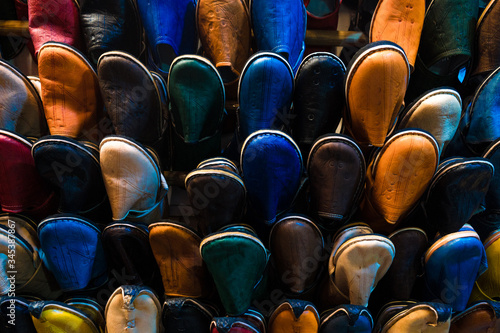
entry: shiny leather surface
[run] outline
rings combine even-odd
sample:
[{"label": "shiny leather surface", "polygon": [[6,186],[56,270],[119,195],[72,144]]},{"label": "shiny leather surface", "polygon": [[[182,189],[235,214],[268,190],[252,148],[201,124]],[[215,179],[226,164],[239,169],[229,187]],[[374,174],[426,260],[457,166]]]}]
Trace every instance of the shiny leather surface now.
[{"label": "shiny leather surface", "polygon": [[164,301],[162,313],[162,323],[166,332],[207,332],[213,318],[217,313],[214,308],[206,305],[199,301],[187,298],[169,298]]},{"label": "shiny leather surface", "polygon": [[373,326],[373,320],[372,316],[366,307],[355,305],[341,305],[322,313],[319,333],[347,333],[351,332],[364,333],[371,333]]},{"label": "shiny leather surface", "polygon": [[412,299],[412,292],[418,276],[422,275],[422,257],[428,247],[428,240],[427,236],[423,230],[418,228],[403,228],[388,236],[395,248],[395,256],[389,269],[379,283],[373,294],[373,298],[379,301],[385,303],[390,300],[400,300],[402,301]]},{"label": "shiny leather surface", "polygon": [[194,232],[188,228],[174,222],[160,222],[149,225],[150,232],[149,237],[152,250],[161,273],[165,292],[165,295],[172,297],[190,297],[195,298],[210,296],[212,285],[207,267],[203,262],[199,249],[201,241],[201,238]]},{"label": "shiny leather surface", "polygon": [[97,67],[98,79],[107,113],[112,123],[114,134],[126,136],[150,146],[154,146],[162,137],[167,126],[162,107],[161,94],[163,87],[158,87],[149,70],[135,57],[120,51],[105,52],[100,58]]},{"label": "shiny leather surface", "polygon": [[145,226],[118,222],[105,227],[102,233],[102,241],[108,264],[113,275],[121,277],[121,283],[128,284],[144,284],[153,287],[158,287],[157,282],[161,280],[160,273],[151,249],[149,241],[149,232]]},{"label": "shiny leather surface", "polygon": [[277,307],[273,312],[269,320],[268,329],[269,333],[285,333],[290,332],[313,333],[317,333],[319,328],[320,320],[318,312],[312,303],[299,300],[286,300]]},{"label": "shiny leather surface", "polygon": [[102,175],[109,199],[114,220],[124,220],[138,222],[146,224],[160,220],[165,208],[165,198],[168,187],[157,161],[142,145],[128,138],[120,136],[108,136],[100,143],[100,160]]},{"label": "shiny leather surface", "polygon": [[302,294],[313,286],[318,280],[323,267],[324,259],[324,243],[321,231],[318,228],[307,216],[291,215],[281,219],[274,224],[269,237],[269,246],[278,278],[285,287],[286,292],[290,292],[294,294]]},{"label": "shiny leather surface", "polygon": [[454,312],[461,311],[465,309],[470,296],[475,280],[488,269],[485,250],[477,234],[469,225],[457,232],[446,235],[441,238],[436,240],[426,252],[424,265],[425,271],[424,279],[429,293],[428,298],[433,299],[440,299],[443,303],[451,305]]},{"label": "shiny leather surface", "polygon": [[207,56],[217,68],[224,82],[229,83],[237,81],[250,54],[251,28],[250,17],[245,0],[199,0],[197,4],[196,18],[198,33],[202,47]]},{"label": "shiny leather surface", "polygon": [[361,194],[363,190],[366,172],[366,166],[362,151],[356,143],[350,138],[342,135],[334,134],[323,136],[314,143],[309,154],[307,164],[307,168],[309,179],[309,190],[311,197],[311,206],[314,212],[322,218],[321,225],[328,228],[334,227],[344,222],[353,214]]},{"label": "shiny leather surface", "polygon": [[60,191],[60,195],[59,212],[83,214],[95,209],[106,201],[106,191],[102,180],[101,171],[99,163],[99,153],[96,147],[89,146],[85,146],[85,144],[72,139],[60,136],[47,136],[36,141],[32,148],[32,153],[36,167],[40,175]]},{"label": "shiny leather surface", "polygon": [[213,321],[211,322],[210,327],[210,332],[213,333],[261,333],[264,331],[260,331],[248,321],[240,317],[215,317]]},{"label": "shiny leather surface", "polygon": [[464,333],[477,332],[498,333],[500,330],[500,326],[498,316],[498,303],[495,307],[494,302],[481,301],[483,302],[478,302],[470,306],[462,312],[456,314],[452,319],[450,329],[450,333]]},{"label": "shiny leather surface", "polygon": [[[329,301],[330,305],[350,304],[366,306],[373,290],[389,268],[394,258],[395,252],[394,246],[390,239],[384,236],[372,234],[357,234],[356,227],[352,227],[355,229],[351,238],[337,236],[334,242],[334,249],[330,257],[329,264],[330,287],[333,292]],[[347,229],[346,232],[353,233]]]},{"label": "shiny leather surface", "polygon": [[89,141],[99,141],[101,138],[96,138],[95,131],[99,129],[99,123],[103,118],[103,105],[97,76],[90,64],[81,53],[67,45],[59,43],[47,43],[39,50],[38,63],[38,68],[41,84],[42,92],[41,96],[43,103],[50,134],[66,136],[73,138],[84,138]]},{"label": "shiny leather surface", "polygon": [[0,61],[0,92],[2,95],[2,103],[0,106],[0,128],[15,132],[22,135],[30,137],[40,137],[49,133],[43,109],[41,98],[36,89],[29,79],[17,69],[5,61]]},{"label": "shiny leather surface", "polygon": [[500,210],[500,137],[492,143],[492,144],[486,151],[483,157],[489,160],[493,165],[495,169],[495,172],[489,186],[488,191],[485,198],[485,204],[487,209]]},{"label": "shiny leather surface", "polygon": [[[0,297],[0,327],[2,328],[2,332],[9,333],[37,333],[32,320],[28,309],[29,301],[20,297]],[[15,313],[10,312],[13,307],[15,312]]]},{"label": "shiny leather surface", "polygon": [[64,303],[75,308],[80,311],[92,321],[98,328],[100,332],[105,332],[104,308],[97,302],[95,298],[91,297],[81,296],[83,297],[72,297],[64,301]]},{"label": "shiny leather surface", "polygon": [[290,207],[299,188],[303,165],[300,151],[292,139],[283,133],[278,131],[263,130],[255,132],[247,138],[241,152],[241,163],[242,177],[246,185],[249,202],[263,221],[267,224],[272,224],[275,220],[277,215]]},{"label": "shiny leather surface", "polygon": [[481,158],[459,158],[455,159],[448,159],[442,162],[428,190],[425,200],[425,208],[428,224],[430,225],[442,234],[454,232],[458,231],[472,216],[479,208],[484,199],[488,189],[494,172],[492,164]]},{"label": "shiny leather surface", "polygon": [[185,177],[185,185],[191,205],[198,213],[198,215],[201,219],[198,223],[198,228],[202,235],[207,235],[225,226],[237,222],[242,215],[246,200],[246,189],[241,178],[238,173],[220,168],[215,165],[208,165],[208,166],[196,169]]},{"label": "shiny leather surface", "polygon": [[426,11],[420,42],[419,55],[426,67],[431,71],[437,74],[447,74],[457,69],[465,64],[471,59],[472,53],[475,27],[478,15],[478,0],[448,0],[444,1],[432,1]]},{"label": "shiny leather surface", "polygon": [[317,52],[309,55],[305,57],[300,66],[295,77],[295,87],[293,97],[293,109],[296,116],[293,120],[292,136],[300,147],[303,154],[307,155],[313,142],[322,135],[334,132],[338,125],[342,116],[345,103],[344,90],[344,79],[346,71],[345,65],[338,57],[331,53],[323,52]]},{"label": "shiny leather surface", "polygon": [[365,193],[361,207],[361,211],[366,220],[375,231],[387,233],[388,230],[393,230],[417,203],[431,182],[437,167],[439,159],[439,151],[437,143],[433,137],[423,131],[415,130],[403,130],[392,136],[372,160],[368,167]]},{"label": "shiny leather surface", "polygon": [[0,169],[0,203],[3,212],[27,214],[37,219],[41,219],[48,215],[56,212],[58,199],[53,190],[38,173],[31,152],[32,143],[27,139],[12,132],[0,130],[0,154],[2,162],[2,166]]},{"label": "shiny leather surface", "polygon": [[213,278],[222,304],[228,316],[233,316],[242,314],[250,307],[255,287],[263,277],[264,272],[269,258],[269,253],[263,244],[255,235],[237,230],[235,231],[223,231],[215,233],[203,239],[200,245],[200,253],[210,272]]},{"label": "shiny leather surface", "polygon": [[488,4],[482,13],[478,20],[476,27],[474,39],[475,47],[475,57],[472,75],[485,74],[494,70],[500,66],[500,48],[497,46],[500,45],[500,36],[498,33],[498,22],[500,18],[500,2],[496,0],[488,1]]},{"label": "shiny leather surface", "polygon": [[[430,302],[428,303],[421,302],[417,303],[409,302],[402,302],[397,309],[390,309],[390,312],[381,315],[373,332],[388,333],[406,332],[439,333],[445,333],[449,332],[452,312],[451,308],[443,304]],[[379,321],[381,317],[385,317],[383,321]]]},{"label": "shiny leather surface", "polygon": [[150,289],[143,286],[129,285],[125,285],[120,287],[112,294],[107,303],[105,311],[106,325],[106,332],[143,332],[162,333],[161,322],[161,305],[155,293]]},{"label": "shiny leather surface", "polygon": [[170,101],[170,110],[173,133],[172,137],[173,147],[173,170],[189,171],[195,168],[197,164],[208,158],[220,155],[221,147],[221,134],[225,103],[225,92],[222,80],[216,69],[207,59],[194,55],[178,56],[171,66],[167,85]]},{"label": "shiny leather surface", "polygon": [[449,143],[453,138],[457,130],[462,112],[462,101],[459,93],[453,89],[441,88],[437,88],[427,92],[416,100],[403,111],[398,122],[398,129],[409,128],[417,128],[428,132],[435,138],[438,143],[440,153],[444,151]]},{"label": "shiny leather surface", "polygon": [[470,149],[480,155],[487,146],[496,139],[500,137],[500,116],[499,114],[500,98],[497,93],[500,88],[500,68],[498,68],[487,77],[476,91],[470,107],[468,111],[468,115],[470,122],[467,129],[463,134],[466,143]]},{"label": "shiny leather surface", "polygon": [[166,78],[169,72],[169,68],[175,57],[186,54],[196,54],[196,49],[198,41],[196,29],[196,20],[195,16],[196,4],[195,0],[162,1],[158,0],[138,0],[137,4],[147,40],[151,60],[149,64],[154,71],[158,72]]},{"label": "shiny leather surface", "polygon": [[67,304],[55,301],[38,301],[30,303],[29,308],[34,325],[38,333],[50,333],[54,332],[77,333],[100,333],[101,331],[98,327],[85,313],[78,309]]},{"label": "shiny leather surface", "polygon": [[107,281],[107,267],[101,240],[101,231],[91,222],[75,215],[53,215],[42,221],[38,227],[38,231],[41,247],[45,255],[43,259],[45,264],[54,275],[58,283],[63,291],[72,291],[87,288],[97,287]]},{"label": "shiny leather surface", "polygon": [[419,47],[421,34],[423,26],[426,7],[426,0],[407,0],[403,1],[395,0],[384,0],[378,2],[372,17],[369,35],[369,42],[373,42],[385,40],[393,42],[401,46],[405,52],[411,67],[413,68]]},{"label": "shiny leather surface", "polygon": [[346,121],[354,138],[359,145],[370,145],[381,147],[400,110],[409,80],[410,69],[408,61],[402,48],[391,42],[382,41],[371,43],[359,50],[351,61],[347,70],[345,90],[347,106],[347,117]]},{"label": "shiny leather surface", "polygon": [[490,235],[483,243],[485,248],[488,265],[488,270],[478,277],[474,285],[469,302],[484,300],[490,300],[488,301],[498,300],[500,295],[500,268],[497,263],[500,261],[500,243],[499,238],[500,232],[497,230]]},{"label": "shiny leather surface", "polygon": [[80,18],[83,41],[84,41],[89,59],[96,65],[101,54],[114,50],[121,50],[131,54],[136,57],[140,55],[142,44],[142,28],[136,2],[132,0],[114,0],[110,1],[88,0],[80,0]]},{"label": "shiny leather surface", "polygon": [[[49,299],[59,297],[61,293],[60,289],[54,277],[42,262],[42,258],[43,254],[37,234],[35,222],[23,216],[15,214],[0,214],[0,295],[8,295],[14,293],[17,295],[32,295]],[[14,261],[15,272],[15,281],[12,280],[12,259],[12,245],[14,245],[15,253]],[[11,291],[11,283],[15,282],[15,289]],[[13,228],[15,233],[9,232]]]},{"label": "shiny leather surface", "polygon": [[35,59],[44,42],[58,42],[70,45],[81,50],[83,45],[81,38],[80,18],[79,5],[77,1],[73,0],[28,0],[29,22],[29,33],[34,45],[35,53]]},{"label": "shiny leather surface", "polygon": [[246,64],[241,75],[238,91],[239,108],[238,115],[238,130],[241,141],[244,141],[249,135],[258,130],[267,129],[280,129],[290,127],[293,118],[290,111],[292,100],[294,84],[293,74],[291,69],[284,58],[274,53],[267,52],[263,53],[258,53],[251,57]]},{"label": "shiny leather surface", "polygon": [[251,0],[250,4],[251,20],[258,51],[271,51],[283,55],[295,72],[302,61],[305,45],[304,41],[306,32],[306,24],[307,16],[305,7],[302,0],[281,1]]}]

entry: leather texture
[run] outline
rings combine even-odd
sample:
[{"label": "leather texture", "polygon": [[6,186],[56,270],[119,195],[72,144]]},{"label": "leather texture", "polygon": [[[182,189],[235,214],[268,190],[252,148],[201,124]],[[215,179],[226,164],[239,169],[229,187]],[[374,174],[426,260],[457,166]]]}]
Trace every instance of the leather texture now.
[{"label": "leather texture", "polygon": [[0,106],[0,128],[15,132],[23,136],[40,138],[38,137],[48,134],[48,130],[41,98],[36,89],[29,79],[16,68],[5,61],[0,60],[0,92],[2,95],[2,103]]},{"label": "leather texture", "polygon": [[83,43],[81,38],[80,15],[79,3],[74,0],[30,0],[28,3],[29,33],[34,45],[35,54],[35,60],[43,44],[47,42],[58,42],[73,46],[77,49],[82,50]]},{"label": "leather texture", "polygon": [[198,229],[203,236],[207,235],[218,230],[223,227],[238,222],[243,213],[246,201],[246,188],[237,170],[229,170],[223,165],[209,164],[205,166],[198,167],[187,175],[185,179],[185,186],[191,205],[198,213],[200,220],[198,223]]},{"label": "leather texture", "polygon": [[418,50],[425,17],[426,4],[425,0],[407,0],[403,1],[395,0],[384,0],[378,2],[372,17],[369,34],[369,43],[384,40],[394,42],[402,47],[407,57],[412,70],[414,66]]},{"label": "leather texture", "polygon": [[265,332],[259,330],[250,322],[241,317],[215,317],[213,321],[211,322],[210,327],[210,332],[213,333],[260,333]]},{"label": "leather texture", "polygon": [[102,175],[110,203],[114,221],[124,220],[148,224],[159,220],[163,215],[165,209],[168,186],[161,171],[158,159],[154,153],[149,151],[137,142],[129,138],[121,136],[108,136],[100,142],[100,159]]},{"label": "leather texture", "polygon": [[253,230],[242,228],[234,228],[231,230],[222,230],[204,238],[200,245],[200,253],[214,281],[222,304],[228,316],[234,316],[239,315],[247,311],[251,304],[257,284],[262,280],[269,258],[269,252],[262,243],[256,236]]},{"label": "leather texture", "polygon": [[373,234],[370,228],[365,225],[348,225],[345,229],[338,233],[334,240],[332,252],[330,256],[328,268],[330,277],[328,288],[323,290],[323,298],[327,297],[330,305],[336,306],[342,304],[349,304],[367,306],[371,294],[377,284],[387,271],[392,263],[395,255],[395,248],[391,240],[385,236]]},{"label": "leather texture", "polygon": [[107,266],[101,241],[101,231],[90,221],[76,215],[55,215],[48,217],[38,225],[38,235],[40,240],[41,248],[44,254],[43,261],[46,266],[54,275],[59,285],[63,291],[72,291],[84,289],[92,289],[100,286],[107,281]]},{"label": "leather texture", "polygon": [[105,330],[104,308],[92,297],[81,296],[83,297],[72,297],[64,301],[66,305],[73,307],[82,312],[97,326],[100,332],[104,332]]},{"label": "leather texture", "polygon": [[0,295],[32,295],[39,297],[53,299],[59,297],[62,293],[54,277],[42,261],[43,254],[37,232],[35,222],[21,215],[15,214],[0,214]]},{"label": "leather texture", "polygon": [[99,125],[103,118],[103,104],[99,85],[96,73],[84,55],[74,48],[66,44],[49,42],[40,47],[38,58],[38,69],[42,92],[41,96],[50,133],[54,135],[58,135],[98,142],[100,138],[95,138]]},{"label": "leather texture", "polygon": [[425,271],[424,278],[428,293],[427,297],[430,299],[440,299],[443,303],[451,305],[454,312],[462,311],[466,308],[475,280],[488,269],[487,259],[484,247],[477,234],[471,226],[466,224],[463,228],[456,232],[445,235],[437,238],[424,255],[424,265]]},{"label": "leather texture", "polygon": [[235,162],[232,161],[224,157],[214,157],[216,158],[211,158],[203,161],[199,163],[196,169],[215,169],[228,171],[233,172],[239,175],[239,170]]},{"label": "leather texture", "polygon": [[[294,85],[294,80],[292,70],[284,58],[275,53],[267,52],[260,52],[253,55],[247,62],[241,75],[238,90],[238,96],[239,106],[237,122],[239,138],[242,142],[250,135],[258,130],[267,129],[281,130],[290,127],[292,122],[291,107]],[[262,93],[256,94],[257,90]]]},{"label": "leather texture", "polygon": [[138,58],[142,48],[142,27],[136,2],[132,0],[115,0],[106,2],[95,0],[80,0],[80,17],[82,36],[87,52],[89,58],[95,65],[102,54],[108,51],[112,51],[119,50],[124,51]]},{"label": "leather texture", "polygon": [[475,27],[478,16],[478,0],[466,0],[454,1],[447,0],[445,1],[432,1],[428,6],[425,16],[422,30],[418,55],[421,59],[425,67],[435,74],[444,75],[455,71],[464,65],[469,66],[468,62],[471,60],[472,55]]},{"label": "leather texture", "polygon": [[408,301],[391,304],[383,310],[378,319],[377,324],[373,332],[382,333],[410,332],[435,333],[446,333],[450,331],[451,318],[453,309],[445,304],[432,302],[412,302]]},{"label": "leather texture", "polygon": [[196,17],[197,29],[202,47],[207,57],[214,64],[222,78],[224,83],[227,84],[237,81],[250,54],[251,48],[251,29],[250,16],[246,2],[243,0],[199,0],[197,4]]},{"label": "leather texture", "polygon": [[170,102],[170,112],[172,125],[173,169],[181,171],[190,171],[195,168],[197,164],[206,159],[220,155],[222,123],[225,112],[225,92],[222,80],[215,67],[205,58],[194,55],[178,56],[171,66],[167,86]]},{"label": "leather texture", "polygon": [[367,169],[366,186],[363,200],[360,209],[365,219],[375,231],[387,234],[393,231],[416,205],[428,187],[437,169],[439,158],[439,148],[435,139],[429,134],[420,130],[408,129],[396,133],[389,138],[383,147],[372,159]]},{"label": "leather texture", "polygon": [[263,130],[255,132],[249,136],[243,145],[241,152],[240,164],[242,172],[242,176],[247,189],[248,199],[250,204],[265,224],[270,225],[276,221],[277,215],[290,208],[300,185],[303,168],[302,157],[299,148],[289,136],[279,131]]},{"label": "leather texture", "polygon": [[173,222],[157,222],[149,226],[150,231],[149,236],[151,247],[160,271],[166,296],[173,297],[189,297],[193,298],[206,297],[210,296],[212,289],[212,282],[207,267],[204,263],[200,254],[199,250],[201,239],[195,232],[180,224]]},{"label": "leather texture", "polygon": [[402,301],[412,299],[414,287],[417,281],[417,277],[422,275],[423,271],[422,262],[422,258],[425,252],[428,248],[428,239],[426,234],[422,229],[411,227],[407,227],[398,230],[388,236],[394,245],[395,249],[395,256],[390,267],[384,276],[380,281],[376,289],[374,290],[372,300],[377,301],[384,304],[391,300],[398,300]]},{"label": "leather texture", "polygon": [[293,113],[297,116],[293,119],[292,136],[299,146],[303,155],[307,155],[314,141],[324,134],[333,133],[338,126],[342,116],[345,104],[344,87],[344,80],[346,72],[345,64],[334,54],[326,52],[315,52],[305,57],[297,71],[294,81],[295,85],[293,96]]},{"label": "leather texture", "polygon": [[283,333],[290,332],[317,333],[319,328],[320,318],[316,309],[312,303],[300,300],[289,299],[291,300],[286,300],[282,303],[274,310],[269,319],[268,329],[269,333]]},{"label": "leather texture", "polygon": [[285,287],[285,291],[294,295],[300,295],[312,288],[318,282],[325,258],[325,247],[322,233],[312,220],[305,216],[297,215],[291,215],[282,218],[274,224],[269,237],[269,246],[271,253],[272,263],[276,270],[276,274],[280,281]]},{"label": "leather texture", "polygon": [[463,311],[455,315],[452,319],[450,329],[450,333],[482,332],[487,332],[496,333],[500,330],[499,317],[499,310],[498,303],[496,302],[481,301],[473,304]]},{"label": "leather texture", "polygon": [[393,42],[381,41],[368,44],[357,52],[349,64],[346,77],[345,92],[347,106],[346,123],[359,146],[370,145],[378,147],[383,146],[387,135],[392,126],[403,103],[403,99],[408,85],[410,70],[409,62],[402,48]]},{"label": "leather texture", "polygon": [[480,206],[485,210],[472,216],[468,223],[471,224],[478,233],[483,241],[499,228],[500,230],[500,172],[497,171],[500,170],[500,138],[496,140],[488,147],[483,155],[494,167],[495,171],[489,185],[484,201]]},{"label": "leather texture", "polygon": [[500,42],[499,28],[497,23],[500,18],[500,2],[497,0],[490,0],[483,11],[477,22],[475,30],[474,43],[475,44],[474,63],[472,71],[472,75],[481,75],[488,74],[500,66],[500,49],[498,46]]},{"label": "leather texture", "polygon": [[289,63],[295,73],[302,61],[305,48],[306,21],[307,19],[306,9],[302,0],[281,1],[251,0],[250,5],[251,20],[256,43],[258,51],[269,51],[277,53],[283,56]]},{"label": "leather texture", "polygon": [[162,333],[161,318],[161,305],[158,298],[152,290],[145,286],[129,285],[124,285],[115,290],[107,302],[105,311],[106,327],[106,332],[114,332],[118,333],[123,332],[137,333],[141,332]]},{"label": "leather texture", "polygon": [[340,305],[321,314],[321,319],[319,333],[348,333],[352,332],[363,333],[371,333],[373,326],[373,320],[372,316],[367,308],[359,305]]},{"label": "leather texture", "polygon": [[196,19],[195,14],[197,1],[193,0],[165,1],[155,0],[138,0],[137,4],[147,40],[149,59],[148,64],[152,70],[159,73],[166,79],[172,62],[176,57],[186,54],[196,54],[198,40],[196,28]]},{"label": "leather texture", "polygon": [[437,88],[423,94],[418,98],[403,111],[397,124],[398,129],[409,128],[417,128],[425,131],[431,134],[438,142],[440,154],[445,150],[448,144],[453,138],[458,128],[462,112],[462,100],[459,93],[456,90],[447,88]]},{"label": "leather texture", "polygon": [[496,211],[500,210],[500,172],[498,172],[500,169],[500,137],[491,144],[482,156],[492,163],[496,171],[493,176],[491,180],[489,188],[485,198],[485,205],[487,209]]},{"label": "leather texture", "polygon": [[156,148],[164,134],[167,125],[167,118],[160,95],[165,91],[164,82],[160,82],[159,86],[149,71],[136,57],[121,51],[111,51],[103,54],[99,59],[97,66],[98,79],[107,113],[112,123],[113,133],[131,138],[143,144]]},{"label": "leather texture", "polygon": [[59,333],[99,333],[103,331],[89,318],[85,312],[77,308],[61,302],[55,301],[38,301],[30,303],[29,308],[34,325],[38,333],[50,333],[54,332]]},{"label": "leather texture", "polygon": [[2,328],[2,332],[9,333],[37,333],[30,315],[28,307],[29,305],[29,301],[21,297],[8,297],[0,297],[0,327]]},{"label": "leather texture", "polygon": [[466,128],[462,131],[462,135],[468,148],[477,155],[482,155],[485,148],[495,140],[500,137],[500,127],[499,112],[500,98],[496,92],[500,89],[500,68],[496,68],[480,85],[475,92],[469,108],[466,111]]},{"label": "leather texture", "polygon": [[496,301],[500,295],[500,268],[497,263],[500,261],[500,231],[494,231],[483,243],[485,248],[488,265],[488,270],[478,277],[474,284],[469,303],[476,301],[486,300],[491,301]]},{"label": "leather texture", "polygon": [[149,242],[149,231],[144,225],[119,222],[108,225],[104,228],[102,234],[102,242],[107,261],[111,272],[122,284],[145,285],[153,287],[155,289],[161,285],[161,276]]},{"label": "leather texture", "polygon": [[36,141],[32,147],[32,155],[37,169],[40,175],[56,188],[59,189],[60,196],[58,212],[65,213],[83,214],[91,212],[101,205],[107,204],[107,197],[101,174],[101,170],[99,162],[99,151],[95,145],[87,144],[66,137],[58,136],[46,136]]},{"label": "leather texture", "polygon": [[494,172],[494,167],[490,162],[482,158],[452,158],[442,161],[430,185],[425,198],[424,207],[426,214],[428,224],[438,231],[443,235],[449,233],[456,232],[479,210],[487,192]]},{"label": "leather texture", "polygon": [[162,311],[162,323],[166,332],[208,332],[213,317],[217,315],[215,308],[197,300],[186,298],[170,298],[165,300]]},{"label": "leather texture", "polygon": [[38,220],[43,218],[50,214],[55,213],[57,209],[58,198],[55,192],[45,180],[41,177],[36,168],[34,160],[31,154],[32,143],[26,138],[10,131],[0,130],[0,154],[2,162],[0,170],[0,202],[2,211],[10,213],[23,213]]},{"label": "leather texture", "polygon": [[332,229],[348,220],[355,212],[364,187],[366,172],[366,164],[361,150],[354,140],[346,136],[338,134],[328,134],[315,141],[311,148],[307,162],[307,170],[309,178],[309,190],[312,211],[321,218],[320,223],[324,228]]}]

